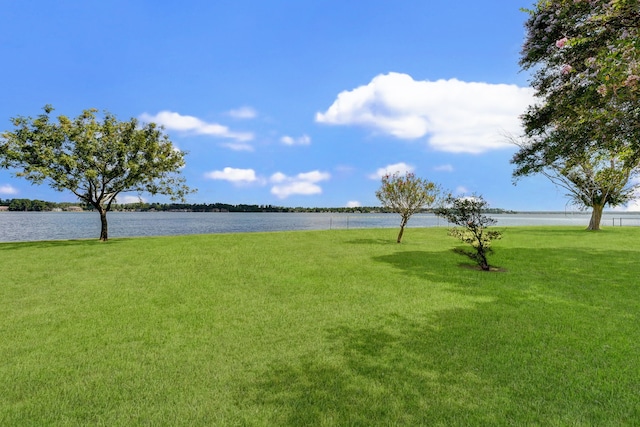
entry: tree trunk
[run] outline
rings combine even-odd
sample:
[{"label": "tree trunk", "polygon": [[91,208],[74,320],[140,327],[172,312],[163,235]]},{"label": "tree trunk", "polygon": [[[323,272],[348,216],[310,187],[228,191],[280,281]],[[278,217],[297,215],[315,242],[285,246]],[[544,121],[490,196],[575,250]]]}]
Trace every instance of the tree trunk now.
[{"label": "tree trunk", "polygon": [[408,221],[408,218],[403,217],[401,223],[400,230],[397,239],[397,243],[401,243],[402,237],[403,237],[404,229]]},{"label": "tree trunk", "polygon": [[594,204],[592,208],[593,208],[592,213],[590,220],[589,226],[588,226],[587,230],[595,231],[600,230],[600,224],[604,207],[604,204]]},{"label": "tree trunk", "polygon": [[483,245],[480,237],[476,237],[478,245],[475,249],[476,249],[475,259],[480,267],[484,271],[489,271],[490,267],[487,258],[487,248]]},{"label": "tree trunk", "polygon": [[479,259],[480,257],[479,263],[478,263],[482,270],[485,271],[490,271],[490,266],[487,260],[486,255],[484,252],[481,254],[479,254]]},{"label": "tree trunk", "polygon": [[101,229],[100,238],[99,240],[103,241],[107,241],[108,239],[108,232],[107,217],[106,219],[107,211],[103,208],[99,210],[101,222]]}]

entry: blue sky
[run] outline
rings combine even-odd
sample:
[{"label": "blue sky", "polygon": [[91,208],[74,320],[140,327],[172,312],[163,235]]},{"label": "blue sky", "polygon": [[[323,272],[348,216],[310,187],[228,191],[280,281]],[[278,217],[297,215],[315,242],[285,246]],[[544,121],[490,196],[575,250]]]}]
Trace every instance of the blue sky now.
[{"label": "blue sky", "polygon": [[[57,114],[75,116],[88,107],[110,111],[123,120],[134,117],[163,124],[175,145],[188,152],[183,173],[189,185],[199,190],[187,200],[193,203],[269,204],[283,206],[376,206],[381,172],[412,171],[458,194],[482,194],[492,206],[518,210],[565,210],[565,194],[540,176],[522,179],[517,186],[512,185],[510,159],[515,150],[504,135],[519,133],[518,117],[532,100],[527,74],[519,71],[518,61],[526,15],[518,9],[531,6],[532,1],[505,0],[441,2],[418,0],[389,1],[300,0],[132,1],[0,0],[0,46],[1,130],[12,129],[8,118],[19,115],[36,116],[45,104],[53,104]],[[0,172],[0,198],[26,198],[74,202],[73,194],[55,192],[45,185],[33,186],[4,170]],[[144,200],[164,202],[168,199],[143,195]],[[119,201],[129,201],[133,195],[127,193]]]}]

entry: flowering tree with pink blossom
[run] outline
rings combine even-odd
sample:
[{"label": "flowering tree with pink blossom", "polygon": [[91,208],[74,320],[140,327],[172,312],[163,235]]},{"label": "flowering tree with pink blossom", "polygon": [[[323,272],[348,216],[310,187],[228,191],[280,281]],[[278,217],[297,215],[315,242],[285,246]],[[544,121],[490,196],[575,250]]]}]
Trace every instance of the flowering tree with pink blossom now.
[{"label": "flowering tree with pink blossom", "polygon": [[624,204],[636,196],[637,185],[634,179],[640,170],[640,0],[538,0],[525,25],[527,33],[521,56],[521,65],[524,70],[534,70],[531,83],[536,92],[537,100],[522,116],[524,135],[516,141],[520,148],[513,158],[515,179],[535,173],[541,173],[566,190],[578,207],[593,209],[589,229],[598,230],[604,207]]}]

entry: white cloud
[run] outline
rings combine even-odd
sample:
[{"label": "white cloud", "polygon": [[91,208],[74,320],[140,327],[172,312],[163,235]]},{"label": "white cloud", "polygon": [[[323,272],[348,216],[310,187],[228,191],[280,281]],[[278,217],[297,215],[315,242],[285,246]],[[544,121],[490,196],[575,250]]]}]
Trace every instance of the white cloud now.
[{"label": "white cloud", "polygon": [[337,165],[335,168],[336,171],[340,173],[349,174],[355,171],[355,167],[348,165],[343,165]]},{"label": "white cloud", "polygon": [[296,138],[294,138],[290,136],[283,136],[280,140],[283,144],[292,146],[293,145],[310,145],[311,143],[311,138],[307,135],[305,134],[300,137]]},{"label": "white cloud", "polygon": [[315,170],[290,177],[280,172],[276,172],[271,176],[270,181],[274,184],[271,189],[271,193],[282,199],[286,198],[292,195],[310,195],[322,193],[322,188],[316,183],[330,179],[331,175],[328,173]]},{"label": "white cloud", "polygon": [[228,181],[235,184],[247,184],[259,182],[260,180],[253,169],[241,169],[237,168],[225,167],[222,171],[218,170],[212,171],[205,174],[205,178],[216,180],[223,180]]},{"label": "white cloud", "polygon": [[458,195],[463,195],[469,193],[469,189],[463,186],[458,186],[457,188],[456,186],[455,193]]},{"label": "white cloud", "polygon": [[631,201],[625,205],[612,208],[612,211],[619,212],[639,212],[640,210],[640,200],[636,199],[636,200]]},{"label": "white cloud", "polygon": [[300,181],[295,182],[291,182],[283,185],[276,185],[271,188],[271,193],[282,199],[286,198],[292,195],[307,195],[322,194],[322,188],[318,185],[310,182]]},{"label": "white cloud", "polygon": [[454,171],[454,167],[452,165],[448,164],[444,164],[444,165],[435,166],[434,171],[439,172],[452,172]]},{"label": "white cloud", "polygon": [[143,203],[147,202],[147,199],[140,196],[134,195],[118,195],[116,198],[116,202],[119,204],[132,204]]},{"label": "white cloud", "polygon": [[392,174],[397,173],[400,175],[405,175],[414,171],[415,169],[414,167],[403,162],[399,162],[401,163],[391,164],[386,166],[378,169],[375,173],[369,175],[369,178],[372,179],[377,180],[388,174]]},{"label": "white cloud", "polygon": [[247,132],[233,132],[228,127],[215,123],[208,123],[196,117],[186,115],[182,115],[178,113],[169,111],[162,111],[154,116],[144,113],[139,118],[145,122],[153,122],[163,126],[168,130],[175,130],[181,132],[199,135],[206,135],[231,139],[241,142],[246,142],[254,139],[254,134]]},{"label": "white cloud", "polygon": [[225,143],[219,144],[222,146],[230,149],[234,151],[243,151],[252,152],[254,151],[254,147],[250,144],[242,142],[227,142],[229,143]]},{"label": "white cloud", "polygon": [[257,112],[256,110],[252,108],[247,106],[244,106],[237,109],[229,110],[228,115],[236,119],[252,119],[257,117]]},{"label": "white cloud", "polygon": [[437,150],[451,152],[479,153],[512,145],[504,135],[520,133],[519,117],[534,100],[532,89],[514,85],[465,82],[456,79],[432,81],[416,81],[408,74],[391,73],[375,77],[369,84],[339,94],[333,104],[323,113],[316,113],[316,121],[324,124],[362,126],[396,138],[411,140],[427,137],[430,146]]},{"label": "white cloud", "polygon": [[5,195],[13,195],[18,194],[18,190],[12,186],[7,184],[5,185],[0,185],[0,194]]},{"label": "white cloud", "polygon": [[358,201],[348,201],[346,205],[346,207],[350,208],[361,207],[361,203]]},{"label": "white cloud", "polygon": [[[624,212],[640,212],[640,188],[636,188],[634,191],[634,199],[630,201],[625,205],[617,206],[612,209],[613,211]],[[630,180],[629,185],[640,186],[640,177],[635,177]]]},{"label": "white cloud", "polygon": [[295,178],[303,181],[313,182],[317,182],[330,179],[331,175],[326,172],[321,172],[316,170],[310,172],[302,173],[298,174]]},{"label": "white cloud", "polygon": [[[624,210],[626,211],[635,212],[639,212],[640,210],[640,189],[636,189],[634,193],[635,198],[625,205]],[[636,178],[631,181],[631,183],[636,185],[640,185],[640,178]]]},{"label": "white cloud", "polygon": [[276,172],[271,176],[270,181],[273,183],[279,183],[284,182],[287,180],[287,176],[284,174],[280,172]]}]

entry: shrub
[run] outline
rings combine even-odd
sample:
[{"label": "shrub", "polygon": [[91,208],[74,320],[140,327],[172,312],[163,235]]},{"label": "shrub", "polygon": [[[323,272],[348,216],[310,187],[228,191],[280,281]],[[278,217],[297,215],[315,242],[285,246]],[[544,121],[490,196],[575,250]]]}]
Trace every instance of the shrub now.
[{"label": "shrub", "polygon": [[497,221],[495,219],[485,216],[482,212],[488,208],[488,203],[480,196],[474,195],[470,197],[461,197],[455,198],[450,195],[445,199],[444,205],[435,210],[436,215],[446,218],[449,222],[462,227],[449,229],[449,234],[474,248],[471,251],[459,250],[459,252],[474,260],[485,271],[491,270],[487,259],[487,255],[492,252],[491,245],[491,241],[502,238],[502,233],[494,230],[486,230],[490,225],[494,225]]}]

